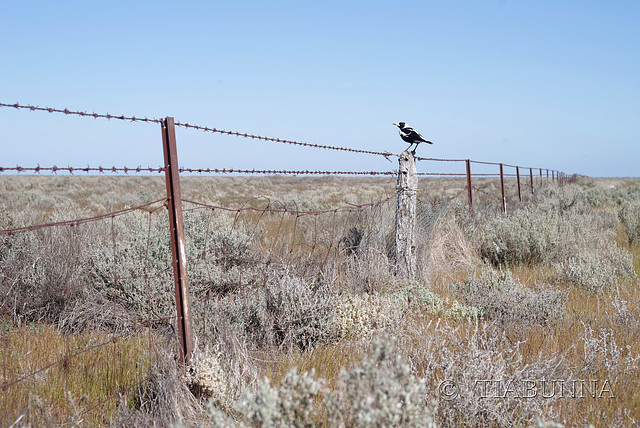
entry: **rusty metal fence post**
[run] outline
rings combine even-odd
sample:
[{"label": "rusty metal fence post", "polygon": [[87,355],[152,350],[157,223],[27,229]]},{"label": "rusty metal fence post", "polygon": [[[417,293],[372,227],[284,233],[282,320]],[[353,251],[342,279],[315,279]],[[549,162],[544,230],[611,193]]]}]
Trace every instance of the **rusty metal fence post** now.
[{"label": "rusty metal fence post", "polygon": [[530,170],[530,177],[531,193],[533,194],[535,192],[534,189],[533,169],[529,168]]},{"label": "rusty metal fence post", "polygon": [[545,186],[544,185],[543,179],[543,175],[542,168],[539,169],[540,186],[541,187]]},{"label": "rusty metal fence post", "polygon": [[518,190],[518,197],[520,202],[522,202],[521,186],[520,177],[519,168],[520,167],[516,166],[517,188]]},{"label": "rusty metal fence post", "polygon": [[472,211],[473,199],[472,191],[471,174],[470,160],[468,158],[466,161],[466,175],[467,183],[468,203],[470,213]]},{"label": "rusty metal fence post", "polygon": [[165,164],[165,172],[167,192],[167,201],[169,213],[171,246],[172,246],[172,261],[174,277],[176,300],[177,324],[181,362],[187,364],[189,363],[194,344],[192,329],[192,316],[191,312],[187,271],[187,263],[183,223],[181,194],[180,190],[174,118],[168,117],[161,122]]}]

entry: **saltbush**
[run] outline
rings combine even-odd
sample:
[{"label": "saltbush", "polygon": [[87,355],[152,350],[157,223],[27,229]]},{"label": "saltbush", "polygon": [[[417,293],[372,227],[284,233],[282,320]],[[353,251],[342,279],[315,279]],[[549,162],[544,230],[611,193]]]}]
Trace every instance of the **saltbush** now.
[{"label": "saltbush", "polygon": [[[558,397],[543,398],[539,390],[536,395],[523,398],[523,388],[533,379],[563,379],[570,375],[564,355],[546,359],[540,355],[536,356],[521,347],[521,342],[516,340],[496,323],[481,322],[478,318],[469,318],[462,324],[458,321],[450,325],[442,320],[420,326],[407,333],[408,337],[399,348],[403,349],[415,369],[419,369],[430,386],[427,390],[426,401],[437,400],[437,410],[433,418],[440,427],[501,427],[530,426],[536,416],[551,418],[559,416],[554,411],[554,402]],[[456,344],[444,347],[443,343]]]},{"label": "saltbush", "polygon": [[563,237],[571,233],[570,225],[563,222],[557,214],[533,207],[531,208],[518,210],[508,216],[499,216],[492,219],[481,229],[480,254],[486,260],[496,266],[517,264],[522,263],[530,265],[540,263],[553,256],[556,252],[556,247],[562,243]]},{"label": "saltbush", "polygon": [[484,268],[478,277],[471,276],[463,283],[458,283],[457,287],[465,300],[465,304],[478,309],[478,314],[504,326],[520,330],[537,325],[544,325],[562,318],[564,314],[566,301],[568,297],[567,293],[555,289],[547,285],[539,286],[534,289],[525,287],[515,281],[510,271],[500,271],[490,268]]},{"label": "saltbush", "polygon": [[620,280],[636,278],[632,256],[624,249],[618,247],[614,242],[601,249],[596,249],[588,252],[584,250],[564,261],[555,265],[558,274],[557,281],[573,284],[590,292],[605,292],[618,288]]},{"label": "saltbush", "polygon": [[619,217],[624,227],[630,243],[640,243],[640,201],[636,200],[636,201],[627,202],[624,204],[619,212]]},{"label": "saltbush", "polygon": [[386,335],[374,341],[371,355],[363,360],[360,366],[348,371],[343,371],[338,389],[327,397],[327,413],[330,426],[351,426],[374,427],[387,426],[436,428],[432,417],[435,409],[425,401],[426,391],[424,381],[415,377],[412,373],[410,365],[397,357],[392,344]]},{"label": "saltbush", "polygon": [[347,293],[338,301],[333,314],[332,327],[338,337],[345,338],[369,338],[375,333],[388,327],[397,325],[400,315],[406,307],[406,302],[401,301],[383,295],[373,294],[366,294],[354,295]]},{"label": "saltbush", "polygon": [[221,325],[228,326],[239,335],[246,338],[257,347],[274,346],[297,347],[301,349],[309,349],[324,341],[332,340],[335,334],[333,318],[337,304],[337,295],[331,290],[322,286],[317,287],[300,278],[286,272],[272,273],[265,286],[248,288],[225,296],[201,312],[207,320],[206,324],[215,331]]},{"label": "saltbush", "polygon": [[290,371],[278,386],[272,386],[267,378],[253,390],[247,390],[233,406],[241,420],[236,423],[212,404],[208,407],[215,427],[241,426],[278,427],[316,427],[325,419],[326,426],[337,427],[353,426],[364,427],[379,427],[383,426],[435,428],[433,417],[434,407],[425,402],[426,389],[423,381],[413,375],[409,364],[393,356],[395,352],[389,338],[385,337],[374,340],[372,352],[359,366],[341,373],[341,379],[336,388],[332,390],[326,387],[324,379],[316,379],[314,372],[298,374],[296,367]]}]

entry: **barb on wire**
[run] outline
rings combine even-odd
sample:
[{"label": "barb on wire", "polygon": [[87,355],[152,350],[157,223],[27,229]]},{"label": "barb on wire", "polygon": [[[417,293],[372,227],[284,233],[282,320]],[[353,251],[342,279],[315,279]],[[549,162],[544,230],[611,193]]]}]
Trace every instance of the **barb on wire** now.
[{"label": "barb on wire", "polygon": [[462,177],[467,175],[464,173],[454,173],[426,172],[418,172],[417,175],[420,176],[432,176],[436,177],[453,176],[458,176]]},{"label": "barb on wire", "polygon": [[420,161],[429,161],[448,162],[466,162],[466,159],[455,159],[435,158],[428,158],[416,156],[414,156],[415,160]]},{"label": "barb on wire", "polygon": [[33,111],[43,111],[51,113],[62,113],[66,115],[76,115],[86,117],[92,117],[95,119],[99,118],[114,119],[136,122],[143,122],[160,123],[161,119],[152,119],[145,117],[140,117],[132,116],[128,117],[123,115],[100,114],[93,112],[91,113],[79,111],[73,111],[66,108],[64,109],[59,109],[47,107],[42,107],[30,105],[22,105],[18,103],[9,104],[0,102],[0,107],[10,107],[18,109],[27,109]]},{"label": "barb on wire", "polygon": [[162,167],[155,168],[151,167],[143,167],[139,166],[134,168],[123,166],[125,167],[104,167],[100,166],[96,167],[70,167],[72,166],[62,167],[55,166],[49,167],[43,167],[39,166],[33,167],[24,167],[20,166],[10,167],[0,167],[0,173],[8,171],[15,171],[19,173],[26,172],[33,172],[37,174],[44,171],[49,171],[53,174],[57,174],[59,172],[67,172],[71,174],[75,172],[97,172],[102,174],[107,173],[118,173],[123,172],[126,174],[130,173],[153,172],[162,173],[166,169]]},{"label": "barb on wire", "polygon": [[186,172],[204,174],[202,173],[221,174],[228,174],[232,173],[247,174],[281,175],[373,175],[395,175],[395,171],[337,171],[305,170],[267,170],[224,168],[200,168],[196,169],[192,168],[179,168],[179,172]]}]

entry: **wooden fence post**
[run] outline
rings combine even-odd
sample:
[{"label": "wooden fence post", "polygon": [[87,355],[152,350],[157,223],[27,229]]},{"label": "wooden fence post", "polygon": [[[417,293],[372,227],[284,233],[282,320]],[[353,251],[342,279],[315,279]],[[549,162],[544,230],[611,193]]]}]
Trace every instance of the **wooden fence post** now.
[{"label": "wooden fence post", "polygon": [[180,189],[174,118],[168,117],[161,122],[165,165],[165,171],[170,227],[170,234],[172,250],[172,263],[173,267],[176,299],[177,325],[180,347],[180,361],[185,364],[189,363],[194,344],[192,329],[192,316],[190,306],[189,290],[187,272],[187,264],[183,223],[181,194]]},{"label": "wooden fence post", "polygon": [[395,230],[395,245],[394,249],[396,272],[399,277],[408,280],[413,280],[416,275],[416,225],[417,203],[417,192],[418,178],[416,169],[414,156],[408,151],[404,151],[399,157],[399,165],[397,183],[397,204]]}]

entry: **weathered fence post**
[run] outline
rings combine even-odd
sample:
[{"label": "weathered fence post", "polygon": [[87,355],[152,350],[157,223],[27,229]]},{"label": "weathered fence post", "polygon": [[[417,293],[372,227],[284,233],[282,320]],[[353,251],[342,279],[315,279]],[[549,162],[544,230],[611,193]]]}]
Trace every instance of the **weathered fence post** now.
[{"label": "weathered fence post", "polygon": [[504,164],[500,163],[500,182],[501,186],[502,208],[503,214],[507,213],[505,192],[504,179],[503,165]]},{"label": "weathered fence post", "polygon": [[414,156],[408,151],[404,151],[399,157],[399,165],[397,183],[397,204],[395,230],[395,246],[394,248],[396,272],[399,277],[408,280],[413,280],[416,275],[416,236],[417,192],[418,180]]},{"label": "weathered fence post", "polygon": [[193,346],[192,319],[191,315],[187,269],[187,264],[183,225],[182,206],[179,178],[174,118],[169,116],[161,121],[165,166],[165,171],[170,227],[170,234],[172,250],[172,260],[176,298],[177,326],[180,345],[180,361],[185,364],[189,362]]},{"label": "weathered fence post", "polygon": [[473,198],[472,192],[471,173],[470,161],[468,158],[466,161],[466,171],[467,187],[468,199],[469,211],[472,212]]}]

